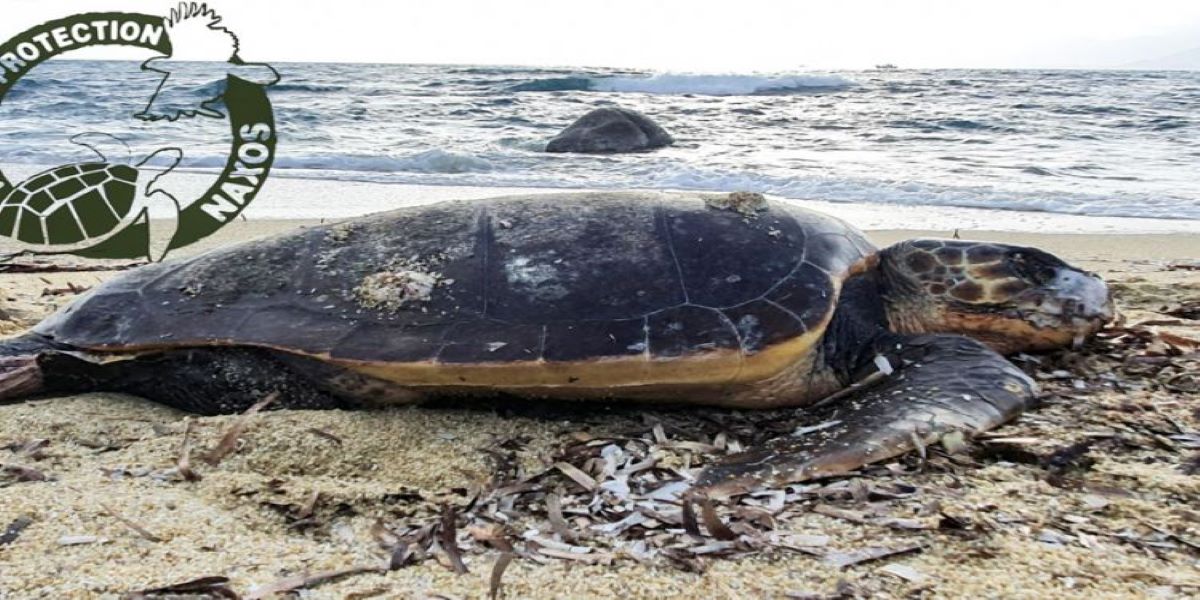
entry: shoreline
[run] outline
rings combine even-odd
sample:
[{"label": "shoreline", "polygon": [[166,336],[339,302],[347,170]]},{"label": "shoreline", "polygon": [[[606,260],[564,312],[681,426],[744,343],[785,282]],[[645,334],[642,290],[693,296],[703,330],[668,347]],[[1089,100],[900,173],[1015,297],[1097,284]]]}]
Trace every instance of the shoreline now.
[{"label": "shoreline", "polygon": [[[1180,220],[1134,217],[1087,216],[1056,213],[952,206],[871,204],[785,198],[768,194],[768,198],[795,203],[842,218],[864,230],[897,229],[945,229],[989,229],[997,231],[1031,232],[1046,231],[1081,233],[1200,233],[1200,220]],[[618,191],[603,188],[543,187],[491,187],[448,185],[425,185],[316,179],[282,174],[276,171],[268,181],[260,195],[246,210],[247,219],[309,218],[344,219],[397,208],[450,200],[469,200],[521,194],[556,194],[560,193]],[[354,194],[354,199],[341,197],[337,205],[314,205],[316,199],[340,196],[348,191]],[[188,184],[190,189],[203,190],[195,178]],[[660,191],[736,191],[720,190],[664,189]],[[297,207],[297,198],[313,200]],[[637,188],[630,188],[623,191],[647,191]]]},{"label": "shoreline", "polygon": [[[841,218],[863,230],[921,230],[945,231],[947,236],[955,230],[979,230],[1003,232],[1106,234],[1200,234],[1200,220],[1129,217],[1090,216],[1061,213],[953,206],[855,203],[824,200],[785,198],[768,194],[773,201],[791,202]],[[605,188],[567,187],[506,187],[365,182],[335,179],[320,179],[275,169],[261,191],[243,214],[247,220],[298,220],[305,221],[338,220],[405,207],[451,200],[470,200],[521,194],[557,194],[561,193],[619,191]],[[215,179],[215,172],[186,170],[171,173],[166,188],[178,198],[200,198]],[[29,164],[0,164],[0,168],[15,182],[47,167]],[[664,188],[660,191],[700,192],[737,190],[705,190]],[[625,191],[654,191],[638,188],[621,188]]]}]

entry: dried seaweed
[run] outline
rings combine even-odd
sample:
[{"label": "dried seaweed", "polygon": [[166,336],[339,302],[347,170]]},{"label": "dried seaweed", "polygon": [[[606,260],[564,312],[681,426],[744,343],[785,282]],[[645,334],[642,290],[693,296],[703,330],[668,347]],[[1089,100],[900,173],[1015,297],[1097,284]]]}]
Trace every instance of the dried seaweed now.
[{"label": "dried seaweed", "polygon": [[[1186,424],[1161,418],[1136,406],[1124,417],[1107,415],[1099,432],[1072,424],[1078,435],[1056,438],[1035,427],[1051,418],[1033,411],[1002,431],[977,435],[951,434],[923,447],[923,457],[908,456],[852,474],[809,484],[759,488],[720,502],[688,493],[700,469],[724,456],[777,436],[829,427],[831,414],[821,411],[695,411],[645,414],[642,423],[601,434],[581,430],[578,421],[561,433],[561,445],[534,467],[520,459],[527,439],[498,438],[481,451],[491,458],[488,475],[471,474],[471,485],[426,497],[415,495],[406,502],[401,523],[379,523],[371,530],[388,556],[391,570],[435,559],[458,573],[467,572],[467,557],[500,551],[492,568],[491,593],[498,595],[504,568],[517,559],[543,563],[558,561],[597,565],[628,561],[703,573],[710,561],[777,551],[801,553],[842,568],[917,552],[948,535],[978,541],[1002,529],[1030,527],[1026,518],[981,507],[968,518],[957,503],[947,512],[940,501],[958,498],[956,474],[981,466],[979,461],[1016,463],[1006,467],[1043,475],[1052,483],[1088,491],[1096,487],[1086,479],[1099,450],[1132,451],[1149,448],[1175,453],[1200,446],[1200,436]],[[1170,394],[1171,381],[1200,361],[1189,340],[1137,326],[1111,328],[1081,350],[1017,359],[1041,382],[1052,418],[1086,420],[1089,393],[1096,389],[1143,389]],[[831,549],[833,537],[788,530],[809,512],[828,516],[852,527],[879,528],[918,538],[909,543]],[[1191,552],[1190,546],[1163,533],[1121,538],[1109,531],[1110,538],[1157,552]],[[1085,540],[1076,522],[1038,524],[1037,532],[1056,531],[1066,540]],[[924,575],[904,565],[889,565],[878,572],[922,586]],[[989,546],[972,547],[972,556],[987,556]],[[944,490],[929,482],[947,480]]]}]

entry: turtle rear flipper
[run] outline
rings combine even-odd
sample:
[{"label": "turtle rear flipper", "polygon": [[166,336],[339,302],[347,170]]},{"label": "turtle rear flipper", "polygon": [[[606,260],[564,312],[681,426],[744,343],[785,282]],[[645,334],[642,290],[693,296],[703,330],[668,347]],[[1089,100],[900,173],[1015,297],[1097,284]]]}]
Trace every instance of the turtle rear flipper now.
[{"label": "turtle rear flipper", "polygon": [[800,436],[789,436],[772,439],[763,447],[734,455],[702,471],[695,491],[719,498],[742,493],[762,484],[779,485],[846,473],[865,465],[890,458],[914,449],[920,443],[931,443],[954,431],[978,432],[1000,425],[1023,411],[1036,395],[1036,384],[1005,358],[973,339],[949,335],[930,335],[907,338],[887,335],[876,347],[888,356],[896,371],[874,386],[867,386],[839,400],[827,415],[832,426]]},{"label": "turtle rear flipper", "polygon": [[22,398],[41,392],[44,386],[43,376],[35,355],[20,355],[16,356],[0,356],[0,402]]},{"label": "turtle rear flipper", "polygon": [[239,348],[186,349],[134,355],[101,357],[79,349],[62,345],[34,332],[14,339],[0,340],[0,403],[16,401],[33,395],[103,391],[133,394],[184,410],[201,414],[229,414],[242,412],[272,392],[278,393],[277,407],[297,409],[333,409],[354,407],[355,403],[326,391],[320,380],[311,378],[280,360],[275,353],[266,350]]},{"label": "turtle rear flipper", "polygon": [[47,391],[47,381],[44,375],[41,363],[43,357],[58,350],[52,342],[42,336],[30,333],[19,337],[0,341],[0,402],[15,400]]}]

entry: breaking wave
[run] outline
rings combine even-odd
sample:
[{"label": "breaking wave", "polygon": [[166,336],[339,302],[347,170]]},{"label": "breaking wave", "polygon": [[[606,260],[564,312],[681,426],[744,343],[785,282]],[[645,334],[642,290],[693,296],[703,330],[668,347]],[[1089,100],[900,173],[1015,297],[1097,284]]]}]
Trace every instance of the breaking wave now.
[{"label": "breaking wave", "polygon": [[719,96],[799,93],[844,88],[854,85],[852,80],[836,75],[803,74],[779,76],[684,74],[663,73],[647,77],[564,77],[533,80],[510,87],[510,91],[587,91],[676,95],[690,94]]},{"label": "breaking wave", "polygon": [[757,191],[792,199],[911,206],[965,207],[1117,217],[1200,219],[1200,202],[1153,194],[1131,193],[1118,196],[1073,192],[1042,193],[1037,195],[985,186],[955,186],[883,179],[802,175],[783,176],[740,170],[661,164],[633,168],[616,164],[604,174],[580,177],[535,167],[527,168],[499,157],[483,157],[434,149],[405,157],[339,156],[280,157],[275,176],[402,184],[471,186],[615,189],[659,188],[664,189],[726,191]]}]

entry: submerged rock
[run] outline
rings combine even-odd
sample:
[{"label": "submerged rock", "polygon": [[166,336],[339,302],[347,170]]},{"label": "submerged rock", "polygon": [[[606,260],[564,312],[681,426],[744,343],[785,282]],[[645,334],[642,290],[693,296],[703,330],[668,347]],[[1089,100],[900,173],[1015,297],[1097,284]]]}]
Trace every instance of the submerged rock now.
[{"label": "submerged rock", "polygon": [[547,152],[605,153],[643,151],[674,144],[674,139],[663,128],[645,116],[635,111],[622,108],[599,108],[588,113],[576,121],[548,143],[546,148]]}]

